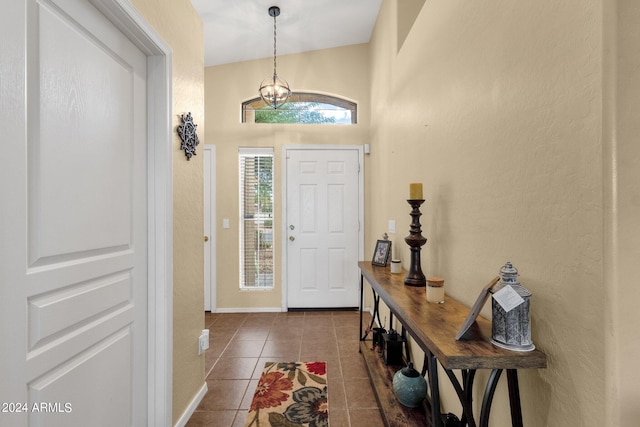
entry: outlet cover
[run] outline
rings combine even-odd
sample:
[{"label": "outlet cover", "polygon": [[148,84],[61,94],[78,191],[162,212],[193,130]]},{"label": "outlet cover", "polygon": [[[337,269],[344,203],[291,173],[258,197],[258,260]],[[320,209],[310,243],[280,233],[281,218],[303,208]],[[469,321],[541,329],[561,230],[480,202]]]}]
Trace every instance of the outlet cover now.
[{"label": "outlet cover", "polygon": [[199,338],[198,347],[198,355],[200,355],[206,350],[209,348],[209,331],[208,329],[204,329],[201,334]]}]

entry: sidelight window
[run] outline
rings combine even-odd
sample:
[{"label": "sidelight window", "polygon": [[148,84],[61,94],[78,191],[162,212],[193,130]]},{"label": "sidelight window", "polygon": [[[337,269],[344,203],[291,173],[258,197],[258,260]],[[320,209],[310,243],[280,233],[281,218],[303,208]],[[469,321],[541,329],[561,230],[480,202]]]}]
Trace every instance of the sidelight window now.
[{"label": "sidelight window", "polygon": [[273,148],[240,148],[239,152],[240,228],[240,287],[252,289],[261,288],[272,288],[274,283],[273,219]]}]

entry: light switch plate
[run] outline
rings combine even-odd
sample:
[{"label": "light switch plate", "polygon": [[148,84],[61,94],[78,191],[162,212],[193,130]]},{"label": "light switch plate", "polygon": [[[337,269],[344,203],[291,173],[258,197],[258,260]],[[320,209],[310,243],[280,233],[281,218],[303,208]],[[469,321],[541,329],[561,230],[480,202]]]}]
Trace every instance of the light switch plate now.
[{"label": "light switch plate", "polygon": [[230,227],[229,223],[229,219],[225,218],[223,220],[223,227],[224,229],[228,229]]},{"label": "light switch plate", "polygon": [[388,223],[388,232],[391,233],[396,233],[396,221],[394,220],[389,220]]}]

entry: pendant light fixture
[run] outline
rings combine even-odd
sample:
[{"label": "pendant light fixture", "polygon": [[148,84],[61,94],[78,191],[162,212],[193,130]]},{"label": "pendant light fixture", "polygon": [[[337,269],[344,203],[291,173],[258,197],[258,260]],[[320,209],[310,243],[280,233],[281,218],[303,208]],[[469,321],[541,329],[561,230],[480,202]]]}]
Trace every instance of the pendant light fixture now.
[{"label": "pendant light fixture", "polygon": [[277,109],[286,103],[291,93],[288,83],[284,80],[278,77],[276,70],[276,18],[280,13],[280,8],[276,6],[271,6],[268,10],[269,15],[274,19],[274,50],[273,71],[273,75],[263,80],[260,86],[259,91],[261,97],[266,104],[274,109]]}]

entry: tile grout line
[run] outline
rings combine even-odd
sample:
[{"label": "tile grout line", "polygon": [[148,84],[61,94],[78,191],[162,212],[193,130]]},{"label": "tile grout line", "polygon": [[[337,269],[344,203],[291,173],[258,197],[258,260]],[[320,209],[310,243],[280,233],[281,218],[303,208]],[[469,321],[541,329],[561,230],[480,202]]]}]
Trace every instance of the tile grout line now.
[{"label": "tile grout line", "polygon": [[227,341],[227,343],[222,351],[221,351],[219,356],[217,357],[215,362],[214,362],[209,370],[210,371],[205,374],[205,381],[211,373],[222,357],[222,356],[229,346],[234,337],[238,334],[238,329],[239,331],[240,327],[238,327],[231,338]]},{"label": "tile grout line", "polygon": [[[343,396],[341,400],[345,410],[340,409],[340,418],[345,425],[354,426],[356,421],[352,416],[358,414],[352,414],[347,399],[345,383],[345,373],[343,363],[344,358],[349,359],[351,352],[348,345],[339,345],[339,332],[348,333],[347,329],[342,329],[338,332],[338,326],[344,326],[336,314],[332,312],[328,319],[323,316],[328,322],[318,319],[317,323],[322,327],[331,327],[332,329],[329,335],[327,336],[336,347],[337,360],[335,360],[338,377],[336,382],[331,382],[332,389],[338,390],[341,386],[343,391]],[[305,313],[301,318],[303,327],[301,333],[296,336],[296,340],[297,350],[294,350],[297,355],[297,360],[302,361],[302,356],[304,352],[303,343],[305,335],[313,337],[314,326],[313,317],[318,313]],[[241,426],[243,421],[241,417],[245,416],[248,410],[241,408],[248,395],[252,392],[250,387],[256,372],[261,364],[257,361],[244,389],[243,394],[236,409],[230,408],[224,410],[236,412],[233,421],[233,426]],[[220,366],[220,360],[234,340],[238,338],[241,333],[243,326],[247,325],[248,317],[244,317],[235,328],[234,332],[225,344],[224,347],[206,374],[205,378],[211,374],[216,366]],[[273,318],[269,326],[267,336],[264,340],[263,346],[257,356],[258,359],[268,359],[261,354],[265,351],[266,343],[273,334],[276,328],[281,335],[282,331],[282,327],[287,325],[277,321],[279,319]],[[224,317],[215,317],[208,326],[211,327],[218,323],[223,324],[225,319]],[[317,360],[329,358],[333,360],[333,354],[331,351],[331,356],[321,357],[316,357]],[[342,321],[351,322],[352,318],[350,316],[346,318],[342,318]],[[252,324],[246,328],[257,328],[261,325]],[[311,355],[314,350],[309,351],[309,347],[306,351]],[[293,324],[297,324],[300,320],[296,320]],[[317,350],[322,352],[321,348]],[[341,312],[340,316],[344,316]]]}]

